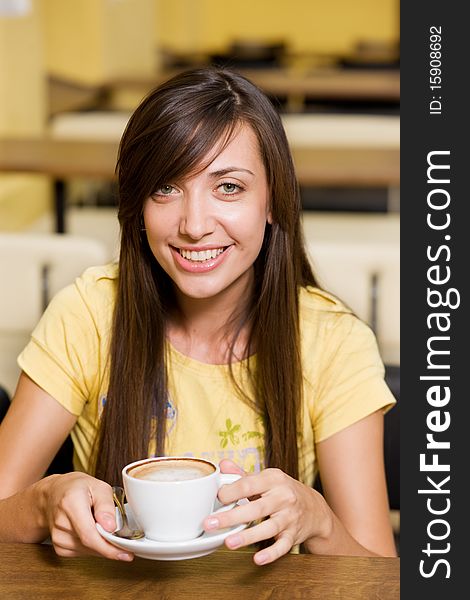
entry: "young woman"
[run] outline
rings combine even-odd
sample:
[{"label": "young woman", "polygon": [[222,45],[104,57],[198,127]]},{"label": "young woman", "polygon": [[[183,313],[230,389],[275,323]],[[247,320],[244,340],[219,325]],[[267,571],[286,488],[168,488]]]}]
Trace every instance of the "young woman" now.
[{"label": "young woman", "polygon": [[[195,455],[221,462],[222,471],[243,473],[244,477],[219,492],[224,503],[250,496],[252,502],[206,520],[207,531],[256,520],[258,524],[226,539],[229,549],[265,542],[253,557],[257,565],[271,562],[300,544],[311,553],[332,554],[394,555],[383,463],[383,412],[395,402],[383,380],[383,370],[372,331],[335,298],[317,287],[306,256],[301,233],[299,193],[289,148],[279,116],[265,95],[238,74],[211,68],[182,73],[150,93],[134,113],[123,136],[118,160],[121,245],[119,264],[90,269],[52,301],[18,361],[23,371],[11,407],[0,429],[0,540],[38,542],[50,535],[58,555],[66,556],[93,553],[128,561],[133,557],[105,541],[96,530],[95,521],[111,532],[116,525],[110,484],[120,483],[120,469],[129,462],[150,455]],[[74,473],[41,478],[48,464],[70,431],[74,444]],[[318,470],[321,474],[324,497],[311,487]]]}]

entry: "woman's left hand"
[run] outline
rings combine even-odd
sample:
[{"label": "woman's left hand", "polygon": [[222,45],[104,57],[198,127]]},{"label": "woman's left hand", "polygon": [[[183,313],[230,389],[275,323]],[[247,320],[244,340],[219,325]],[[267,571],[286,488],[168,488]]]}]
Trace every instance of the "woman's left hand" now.
[{"label": "woman's left hand", "polygon": [[221,471],[227,473],[238,473],[242,475],[241,479],[231,484],[223,486],[219,492],[220,501],[227,504],[248,497],[250,502],[228,511],[209,516],[204,523],[206,532],[260,520],[258,524],[241,532],[227,537],[225,543],[229,549],[238,549],[273,537],[276,541],[270,546],[259,551],[254,556],[254,561],[260,565],[272,562],[290,551],[293,546],[301,543],[314,536],[327,537],[331,524],[331,514],[324,499],[319,493],[275,468],[269,468],[257,474],[247,474],[231,461],[225,460],[220,463]]}]

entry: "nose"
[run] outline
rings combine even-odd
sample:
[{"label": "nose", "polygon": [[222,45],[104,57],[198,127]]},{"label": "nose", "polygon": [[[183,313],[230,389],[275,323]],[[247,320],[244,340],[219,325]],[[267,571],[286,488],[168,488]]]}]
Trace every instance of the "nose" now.
[{"label": "nose", "polygon": [[215,218],[212,212],[211,207],[210,200],[204,197],[203,194],[196,193],[186,194],[183,203],[183,207],[179,229],[180,234],[189,237],[194,240],[198,240],[213,232],[215,228]]}]

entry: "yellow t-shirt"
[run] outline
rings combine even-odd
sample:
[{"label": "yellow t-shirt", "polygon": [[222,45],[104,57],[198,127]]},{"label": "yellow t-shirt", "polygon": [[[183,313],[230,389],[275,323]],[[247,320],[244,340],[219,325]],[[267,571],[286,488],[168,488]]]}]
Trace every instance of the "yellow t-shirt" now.
[{"label": "yellow t-shirt", "polygon": [[[118,272],[117,265],[89,268],[75,283],[62,290],[51,302],[33,333],[29,343],[18,358],[19,365],[26,374],[70,412],[78,417],[71,434],[74,446],[74,465],[77,470],[88,472],[92,447],[99,425],[100,414],[105,402],[109,378],[108,365],[110,335]],[[309,287],[300,291],[300,321],[304,380],[303,388],[302,433],[299,449],[300,480],[311,486],[316,472],[315,444],[379,409],[388,409],[395,401],[383,379],[384,370],[377,348],[375,338],[369,327],[354,316],[335,298],[317,288]],[[263,429],[261,419],[252,408],[240,400],[232,386],[228,366],[205,364],[181,354],[168,343],[167,348],[169,380],[168,387],[166,454],[204,457],[217,462],[224,458],[232,459],[248,472],[256,472],[263,468]],[[241,379],[246,371],[246,361],[234,365],[234,374]]]}]

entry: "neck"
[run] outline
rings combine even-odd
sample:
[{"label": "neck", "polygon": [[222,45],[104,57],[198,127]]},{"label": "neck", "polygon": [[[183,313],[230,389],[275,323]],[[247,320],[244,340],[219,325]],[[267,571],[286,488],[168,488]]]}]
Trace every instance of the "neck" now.
[{"label": "neck", "polygon": [[[253,273],[249,273],[248,277],[241,278],[217,295],[209,298],[192,298],[183,295],[176,289],[176,295],[178,302],[178,310],[170,319],[168,330],[168,337],[177,350],[186,355],[207,363],[222,364],[228,361],[230,343],[238,328],[240,321],[247,309],[253,285]],[[248,334],[248,326],[243,328],[234,349],[236,357],[240,359],[244,357]]]}]

